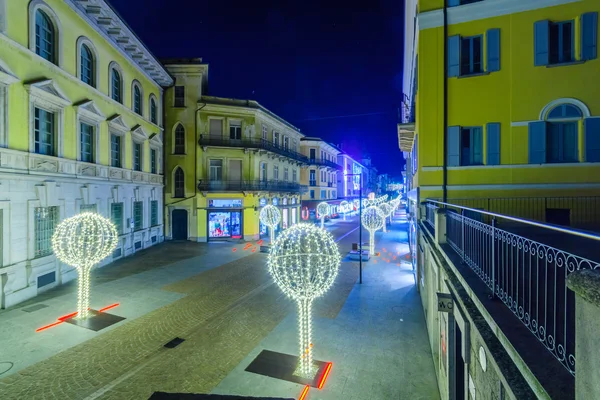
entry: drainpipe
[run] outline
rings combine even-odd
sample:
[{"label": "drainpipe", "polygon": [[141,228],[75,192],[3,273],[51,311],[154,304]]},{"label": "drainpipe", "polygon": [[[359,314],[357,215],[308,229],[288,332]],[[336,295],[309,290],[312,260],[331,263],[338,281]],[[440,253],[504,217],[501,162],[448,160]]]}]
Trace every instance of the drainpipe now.
[{"label": "drainpipe", "polygon": [[447,163],[448,141],[447,133],[448,129],[448,30],[447,13],[448,1],[444,0],[443,16],[444,24],[444,44],[443,42],[444,50],[444,69],[443,67],[444,74],[443,78],[444,86],[443,90],[444,94],[443,117],[443,144],[444,148],[443,157],[443,202],[447,202]]},{"label": "drainpipe", "polygon": [[197,190],[198,183],[197,176],[197,151],[199,146],[198,137],[198,113],[208,104],[204,103],[203,102],[202,106],[196,109],[194,115],[194,130],[195,138],[194,165],[194,177],[195,193]]}]

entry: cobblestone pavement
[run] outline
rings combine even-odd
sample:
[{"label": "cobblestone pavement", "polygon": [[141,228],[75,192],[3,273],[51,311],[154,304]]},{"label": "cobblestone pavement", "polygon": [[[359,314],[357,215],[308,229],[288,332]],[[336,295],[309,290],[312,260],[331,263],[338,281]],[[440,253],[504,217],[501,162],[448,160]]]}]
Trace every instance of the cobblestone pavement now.
[{"label": "cobblestone pavement", "polygon": [[[70,399],[97,398],[128,399],[147,398],[155,391],[209,392],[271,331],[275,328],[292,309],[290,301],[283,301],[281,291],[273,284],[264,267],[266,255],[248,252],[231,262],[161,286],[164,290],[178,293],[186,296],[136,318],[127,320],[112,329],[94,333],[65,323],[53,329],[62,330],[65,335],[84,335],[86,340],[0,380],[0,399],[42,399],[49,398]],[[99,276],[106,272],[103,282],[119,283],[137,274],[149,273],[160,264],[159,257],[171,244],[167,243],[161,251],[146,254],[133,267],[134,271],[109,271],[110,266],[98,271]],[[339,294],[332,294],[328,307],[323,308],[322,314],[335,315],[341,308],[354,283],[355,268],[342,273],[337,283]],[[184,268],[188,261],[196,264],[204,255],[191,251],[178,253],[180,267]],[[186,340],[173,350],[162,346],[175,337],[181,337]],[[40,334],[36,338],[41,346],[54,336]],[[235,245],[226,245],[221,252],[230,258]],[[336,226],[333,230],[342,235],[350,228]],[[131,264],[137,256],[125,260]],[[163,260],[173,260],[168,255]],[[115,314],[120,315],[119,309],[115,309]]]}]

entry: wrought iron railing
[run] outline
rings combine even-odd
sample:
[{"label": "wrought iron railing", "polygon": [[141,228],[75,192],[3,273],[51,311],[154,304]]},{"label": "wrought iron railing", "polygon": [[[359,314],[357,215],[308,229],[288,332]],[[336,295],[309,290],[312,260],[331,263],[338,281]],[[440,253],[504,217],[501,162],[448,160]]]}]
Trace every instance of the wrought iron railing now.
[{"label": "wrought iron railing", "polygon": [[566,279],[569,273],[581,269],[600,269],[599,263],[572,253],[514,233],[497,227],[497,220],[505,220],[556,232],[590,242],[594,245],[600,244],[600,237],[586,232],[572,230],[560,227],[460,206],[429,200],[428,204],[446,208],[446,239],[448,244],[481,279],[496,297],[500,299],[546,348],[571,374],[575,375],[575,303],[574,294],[566,287]]},{"label": "wrought iron railing", "polygon": [[201,135],[197,143],[201,146],[213,146],[224,147],[247,148],[252,148],[261,149],[286,157],[293,159],[304,164],[308,164],[308,158],[302,154],[264,139],[230,139],[219,136],[217,137],[209,135]]},{"label": "wrought iron railing", "polygon": [[408,124],[415,123],[415,106],[414,104],[402,103],[401,107],[399,110],[399,115],[398,117],[401,124]]},{"label": "wrought iron railing", "polygon": [[342,169],[344,168],[340,165],[332,161],[326,159],[316,158],[309,158],[308,160],[309,164],[313,165],[317,165],[321,166],[328,167],[335,169]]},{"label": "wrought iron railing", "polygon": [[306,186],[294,182],[276,181],[252,180],[221,181],[201,180],[198,184],[198,191],[231,191],[235,192],[242,191],[265,191],[288,192],[302,192],[302,190],[306,190]]},{"label": "wrought iron railing", "polygon": [[425,222],[427,222],[435,231],[435,210],[439,207],[434,204],[430,203],[426,203],[426,215]]}]

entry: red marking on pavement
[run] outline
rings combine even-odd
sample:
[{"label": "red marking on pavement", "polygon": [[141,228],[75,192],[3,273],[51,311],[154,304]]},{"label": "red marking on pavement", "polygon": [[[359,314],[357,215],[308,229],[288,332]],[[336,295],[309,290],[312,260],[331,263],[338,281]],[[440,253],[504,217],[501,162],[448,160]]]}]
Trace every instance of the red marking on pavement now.
[{"label": "red marking on pavement", "polygon": [[78,313],[79,312],[75,312],[70,314],[69,314],[58,318],[59,321],[64,321],[73,317],[77,315]]},{"label": "red marking on pavement", "polygon": [[113,304],[98,310],[98,312],[103,312],[116,307],[120,305],[120,303],[115,303]]},{"label": "red marking on pavement", "polygon": [[393,260],[396,260],[397,258],[397,256],[393,256]]},{"label": "red marking on pavement", "polygon": [[320,390],[322,389],[329,374],[332,366],[332,362],[328,363],[324,373],[320,380],[318,385],[318,389]]},{"label": "red marking on pavement", "polygon": [[400,267],[402,265],[399,263],[397,263],[397,266]]},{"label": "red marking on pavement", "polygon": [[50,328],[60,324],[64,322],[65,321],[59,321],[42,327],[41,327],[37,329],[36,328],[36,332],[40,332],[42,331]]},{"label": "red marking on pavement", "polygon": [[306,397],[310,388],[310,386],[308,385],[306,385],[299,397],[298,400],[305,400]]},{"label": "red marking on pavement", "polygon": [[[58,321],[51,324],[36,329],[36,332],[40,332],[48,329],[58,325],[62,323],[71,318],[75,317],[78,313],[79,312],[74,312],[69,314],[68,314],[58,318],[57,320]],[[103,312],[116,307],[120,305],[120,303],[115,303],[100,309],[99,308],[98,312]]]},{"label": "red marking on pavement", "polygon": [[255,247],[250,251],[254,253],[255,251],[256,253],[256,247]]},{"label": "red marking on pavement", "polygon": [[383,247],[383,252],[387,252],[388,251],[384,248]]},{"label": "red marking on pavement", "polygon": [[237,248],[233,248],[232,251],[232,252],[236,252],[237,250]]},{"label": "red marking on pavement", "polygon": [[260,246],[261,244],[262,246],[263,240],[264,239],[262,239],[258,241],[257,244],[258,245]]}]

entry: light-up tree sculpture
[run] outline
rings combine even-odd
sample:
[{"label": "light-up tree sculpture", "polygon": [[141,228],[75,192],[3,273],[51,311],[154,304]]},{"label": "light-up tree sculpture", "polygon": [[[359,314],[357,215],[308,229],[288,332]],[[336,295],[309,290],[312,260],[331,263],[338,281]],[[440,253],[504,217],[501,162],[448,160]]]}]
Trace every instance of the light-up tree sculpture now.
[{"label": "light-up tree sculpture", "polygon": [[349,204],[348,202],[344,200],[345,201],[341,201],[339,206],[342,213],[343,213],[344,219],[345,221],[346,219],[346,215],[349,210]]},{"label": "light-up tree sculpture", "polygon": [[374,254],[375,246],[374,247],[375,232],[383,227],[385,221],[385,217],[377,206],[372,206],[364,210],[362,216],[362,223],[365,228],[369,231],[370,240],[369,245],[370,254]]},{"label": "light-up tree sculpture", "polygon": [[270,243],[273,244],[275,237],[275,228],[279,223],[281,219],[281,214],[279,210],[276,206],[272,205],[265,205],[262,209],[259,215],[260,222],[269,227],[270,235]]},{"label": "light-up tree sculpture", "polygon": [[86,212],[64,220],[57,226],[52,238],[52,247],[57,258],[64,263],[76,268],[79,274],[78,283],[78,310],[77,318],[86,319],[89,315],[90,272],[93,266],[101,261],[113,252],[117,245],[118,233],[113,223],[109,220],[96,213]]},{"label": "light-up tree sculpture", "polygon": [[329,204],[325,202],[322,202],[317,205],[317,214],[318,216],[321,220],[321,228],[324,228],[324,222],[325,218],[330,212],[330,208]]},{"label": "light-up tree sculpture", "polygon": [[392,206],[387,203],[383,203],[377,206],[380,210],[384,217],[383,230],[383,232],[387,232],[387,226],[386,228],[387,222],[387,218],[391,215],[392,211],[393,211]]},{"label": "light-up tree sculpture", "polygon": [[311,337],[311,309],[313,300],[323,295],[332,285],[338,273],[341,259],[338,247],[330,233],[311,224],[300,223],[289,228],[282,233],[275,242],[269,255],[267,263],[269,271],[275,281],[285,294],[297,302],[299,313],[299,338],[300,346],[299,373],[304,377],[313,378],[316,371],[313,364],[312,352],[313,348]]},{"label": "light-up tree sculpture", "polygon": [[357,199],[353,201],[354,208],[358,213],[361,203],[360,205],[360,200]]}]

